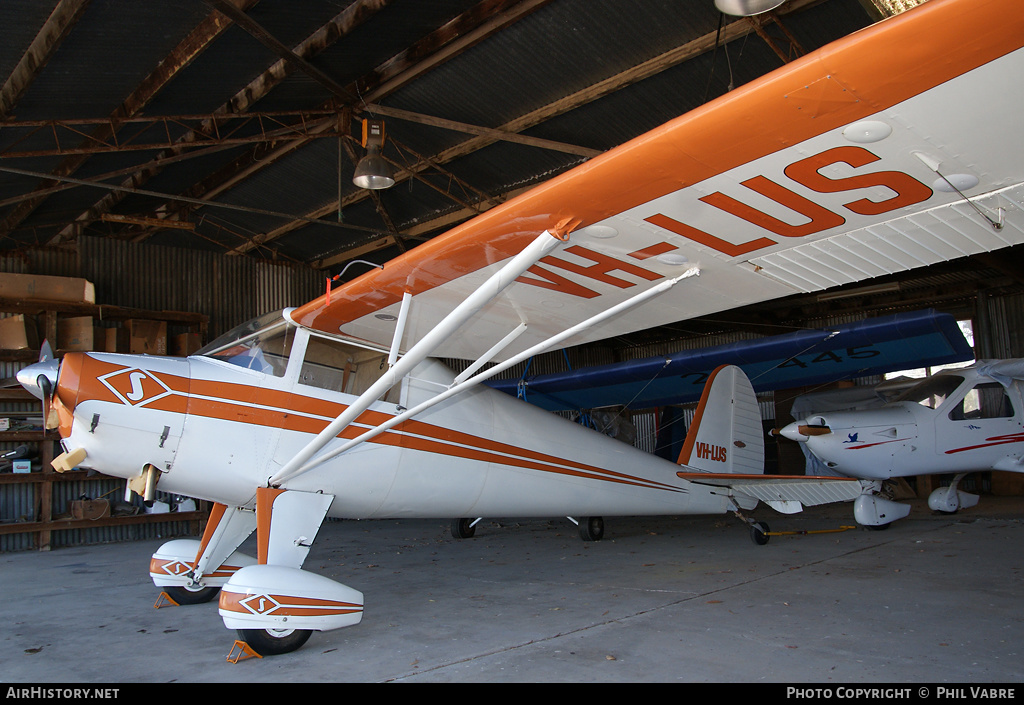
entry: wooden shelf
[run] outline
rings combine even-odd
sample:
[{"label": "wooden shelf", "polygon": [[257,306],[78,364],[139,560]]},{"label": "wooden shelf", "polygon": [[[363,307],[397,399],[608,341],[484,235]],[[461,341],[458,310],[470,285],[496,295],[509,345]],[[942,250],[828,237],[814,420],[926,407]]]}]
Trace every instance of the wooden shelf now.
[{"label": "wooden shelf", "polygon": [[193,533],[198,533],[198,523],[206,520],[208,513],[204,511],[193,511],[115,516],[110,516],[98,519],[64,519],[56,518],[48,521],[26,522],[0,523],[0,535],[24,533],[35,533],[74,529],[83,529],[147,523],[187,521],[197,522],[197,526],[193,528]]},{"label": "wooden shelf", "polygon": [[51,312],[74,316],[91,316],[100,320],[118,320],[139,319],[158,320],[187,325],[206,325],[209,316],[197,313],[176,311],[162,311],[139,309],[101,304],[73,303],[54,301],[0,298],[0,311],[12,313],[21,313],[39,315]]}]

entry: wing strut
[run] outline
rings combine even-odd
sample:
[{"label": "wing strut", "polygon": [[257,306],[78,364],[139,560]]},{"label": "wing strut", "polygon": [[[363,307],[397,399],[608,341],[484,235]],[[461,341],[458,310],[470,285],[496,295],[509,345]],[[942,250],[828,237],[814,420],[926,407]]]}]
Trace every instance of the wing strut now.
[{"label": "wing strut", "polygon": [[460,327],[540,259],[569,238],[546,230],[532,242],[491,276],[422,338],[355,401],[278,471],[269,481],[270,485],[275,486],[298,473],[299,468],[417,365],[431,354],[434,350]]},{"label": "wing strut", "polygon": [[[437,404],[505,370],[534,355],[542,353],[569,338],[611,317],[619,314],[642,303],[651,298],[666,291],[682,280],[699,275],[700,271],[698,267],[692,267],[679,276],[662,282],[566,330],[495,366],[468,379],[461,379],[467,375],[463,374],[445,391],[371,429],[331,451],[300,467],[295,473],[306,472],[393,427]],[[501,342],[499,347],[512,336],[518,335],[525,326],[520,326]],[[491,357],[489,352],[484,358]]]}]

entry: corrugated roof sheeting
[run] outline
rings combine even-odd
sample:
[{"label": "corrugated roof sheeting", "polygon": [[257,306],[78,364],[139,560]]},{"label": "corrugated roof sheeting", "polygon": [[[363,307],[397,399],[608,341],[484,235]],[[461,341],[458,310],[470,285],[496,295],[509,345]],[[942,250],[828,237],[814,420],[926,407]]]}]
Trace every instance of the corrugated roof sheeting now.
[{"label": "corrugated roof sheeting", "polygon": [[566,0],[550,3],[516,23],[514,32],[499,33],[386,99],[387,105],[494,127],[588,86],[608,76],[703,33],[715,30],[717,17],[710,2],[653,2],[625,3],[614,0]]},{"label": "corrugated roof sheeting", "polygon": [[[393,0],[349,32],[341,42],[334,43],[312,59],[312,63],[326,72],[334,81],[343,86],[371,74],[382,63],[424,38],[424,27],[436,28],[478,4],[478,0],[433,0],[426,2],[419,0]],[[283,93],[296,94],[291,82],[306,81],[305,77],[293,74],[282,83]],[[277,91],[266,99],[269,106],[282,105]]]},{"label": "corrugated roof sheeting", "polygon": [[[19,119],[46,119],[88,116],[97,117],[109,115],[139,84],[142,80],[209,11],[208,7],[190,0],[163,0],[159,2],[133,2],[129,3],[94,0],[83,14],[78,24],[48,62],[45,81],[37,81],[18,104],[16,112]],[[30,11],[25,5],[43,5],[36,0],[5,0],[4,6],[16,5],[14,23],[24,25],[26,16],[34,19],[33,36],[40,28],[38,7]]]},{"label": "corrugated roof sheeting", "polygon": [[0,26],[4,27],[4,41],[0,43],[0,76],[9,76],[20,61],[53,9],[52,4],[33,0],[8,0],[0,4]]}]

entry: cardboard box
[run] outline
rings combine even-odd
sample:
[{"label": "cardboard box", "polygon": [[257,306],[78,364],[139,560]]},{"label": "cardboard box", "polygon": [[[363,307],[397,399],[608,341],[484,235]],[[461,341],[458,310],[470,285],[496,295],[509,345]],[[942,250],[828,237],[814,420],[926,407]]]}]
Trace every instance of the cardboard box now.
[{"label": "cardboard box", "polygon": [[0,319],[0,349],[12,350],[23,349],[37,349],[39,345],[39,338],[34,319],[23,314],[19,314]]},{"label": "cardboard box", "polygon": [[85,316],[58,319],[57,330],[58,349],[68,351],[91,351],[95,349],[95,333],[92,316]]},{"label": "cardboard box", "polygon": [[101,498],[99,499],[88,499],[72,500],[68,502],[68,509],[73,519],[86,519],[93,520],[110,517],[110,505],[108,500]]},{"label": "cardboard box", "polygon": [[134,354],[167,355],[167,325],[165,321],[158,321],[135,319],[125,321],[125,327],[128,332],[128,352]]},{"label": "cardboard box", "polygon": [[67,277],[5,273],[0,273],[0,298],[41,300],[80,303],[95,303],[95,290],[93,284],[84,279]]},{"label": "cardboard box", "polygon": [[171,342],[170,354],[174,356],[185,357],[192,354],[201,348],[201,344],[200,335],[196,333],[186,333],[173,336]]},{"label": "cardboard box", "polygon": [[128,338],[128,330],[124,328],[102,328],[102,335],[98,340],[103,340],[101,347],[102,351],[114,353],[123,353],[127,352],[129,347]]}]

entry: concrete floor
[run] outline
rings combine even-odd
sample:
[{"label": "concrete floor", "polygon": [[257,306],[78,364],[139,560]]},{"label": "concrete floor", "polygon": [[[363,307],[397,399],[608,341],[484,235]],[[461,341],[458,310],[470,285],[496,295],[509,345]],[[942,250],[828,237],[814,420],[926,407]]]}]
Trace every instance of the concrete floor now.
[{"label": "concrete floor", "polygon": [[[280,682],[513,682],[928,683],[1019,683],[1024,681],[1024,500],[984,497],[980,505],[954,516],[934,515],[921,503],[888,530],[774,535],[765,547],[753,544],[744,526],[731,516],[606,519],[606,540],[584,544],[567,520],[484,520],[473,540],[452,540],[445,521],[330,522],[323,527],[305,567],[363,591],[367,603],[361,625],[315,635],[295,653],[231,663],[225,659],[237,635],[223,627],[215,604],[153,609],[158,593],[146,574],[149,557],[161,540],[0,555],[0,679],[1,683]],[[754,514],[777,532],[829,530],[853,523],[849,504],[815,508],[787,517],[760,507]]]}]

